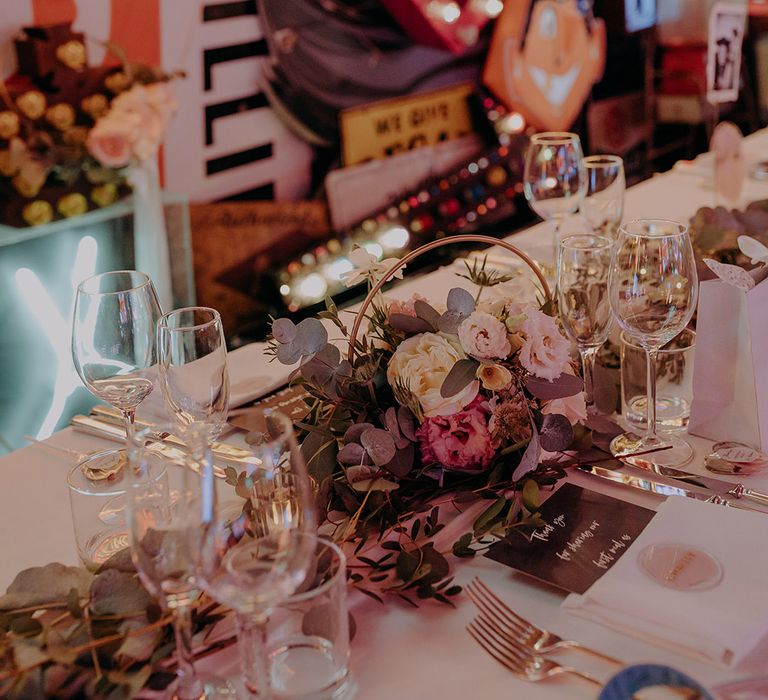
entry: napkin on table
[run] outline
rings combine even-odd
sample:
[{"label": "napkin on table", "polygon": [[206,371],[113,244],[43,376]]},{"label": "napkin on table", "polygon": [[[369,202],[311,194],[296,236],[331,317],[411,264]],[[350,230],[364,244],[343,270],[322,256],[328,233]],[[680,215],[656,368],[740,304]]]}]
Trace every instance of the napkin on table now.
[{"label": "napkin on table", "polygon": [[[622,557],[581,596],[573,594],[564,601],[563,608],[570,612],[675,651],[718,661],[729,666],[737,666],[768,634],[768,550],[764,547],[768,537],[768,518],[765,514],[678,497],[670,497],[658,508],[658,513]],[[639,558],[646,546],[659,544],[677,544],[702,550],[715,558],[722,565],[723,574],[719,584],[705,590],[675,590],[659,583],[641,569]]]}]

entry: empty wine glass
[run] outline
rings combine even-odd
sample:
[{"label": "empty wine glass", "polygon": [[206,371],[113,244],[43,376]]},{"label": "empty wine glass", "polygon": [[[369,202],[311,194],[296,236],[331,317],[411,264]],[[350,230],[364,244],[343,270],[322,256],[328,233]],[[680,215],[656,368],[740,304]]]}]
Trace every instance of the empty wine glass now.
[{"label": "empty wine glass", "polygon": [[607,339],[612,321],[610,303],[608,297],[608,281],[613,245],[610,239],[600,236],[587,234],[567,236],[561,241],[558,259],[557,291],[559,316],[565,330],[578,347],[582,362],[586,397],[588,406],[594,403],[594,391],[593,374],[595,357],[599,349]]},{"label": "empty wine glass", "polygon": [[[611,442],[611,451],[628,463],[646,467],[680,466],[691,459],[693,452],[689,444],[677,438],[658,436],[656,421],[656,360],[659,349],[685,329],[695,309],[698,292],[698,281],[694,254],[687,227],[676,222],[664,220],[636,220],[620,226],[609,277],[609,294],[611,309],[621,328],[645,350],[647,357],[647,433],[642,437],[630,432],[620,435]],[[653,451],[653,453],[631,458],[632,453]]]},{"label": "empty wine glass", "polygon": [[72,333],[72,355],[77,372],[91,393],[120,410],[124,416],[126,435],[130,443],[136,408],[153,389],[153,381],[148,371],[156,362],[155,328],[161,312],[154,286],[146,274],[135,271],[117,271],[103,273],[89,278],[79,284],[76,295]]},{"label": "empty wine glass", "polygon": [[613,239],[621,222],[623,213],[624,197],[626,187],[623,161],[622,157],[610,155],[593,155],[583,159],[586,176],[586,182],[580,207],[581,214],[593,232]]},{"label": "empty wine glass", "polygon": [[204,424],[211,439],[217,437],[226,423],[229,399],[229,383],[226,346],[221,318],[216,310],[204,307],[189,307],[171,311],[160,318],[157,329],[160,383],[168,411],[183,433],[192,424]]},{"label": "empty wine glass", "polygon": [[577,212],[585,183],[585,173],[583,163],[583,154],[579,136],[568,132],[543,132],[532,136],[526,153],[524,171],[524,190],[527,201],[534,211],[545,220],[554,222],[554,252],[556,257],[558,251],[561,221],[568,215]]},{"label": "empty wine glass", "polygon": [[217,489],[213,479],[204,480],[204,513],[198,575],[201,585],[212,598],[236,611],[242,671],[248,698],[264,698],[269,696],[269,677],[266,650],[266,624],[272,609],[291,595],[305,579],[314,549],[313,539],[303,535],[314,530],[313,496],[304,460],[295,439],[291,422],[283,414],[272,413],[267,416],[268,433],[261,444],[253,445],[253,458],[241,460],[237,490]]},{"label": "empty wine glass", "polygon": [[[175,686],[169,690],[168,697],[190,700],[206,698],[235,698],[234,687],[212,676],[201,676],[194,668],[192,613],[200,591],[195,578],[200,526],[203,511],[202,482],[196,473],[201,471],[199,463],[207,448],[207,435],[204,429],[187,432],[189,448],[175,443],[173,447],[158,444],[153,438],[157,430],[170,431],[172,425],[138,429],[129,448],[131,482],[125,493],[131,557],[142,582],[149,592],[158,599],[162,607],[172,613],[176,644],[177,677]],[[166,479],[151,478],[157,472],[165,473]]]}]

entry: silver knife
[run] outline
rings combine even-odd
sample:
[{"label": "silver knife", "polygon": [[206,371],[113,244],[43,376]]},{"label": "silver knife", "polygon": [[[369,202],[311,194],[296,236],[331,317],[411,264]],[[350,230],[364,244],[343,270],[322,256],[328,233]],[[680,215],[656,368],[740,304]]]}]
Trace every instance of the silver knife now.
[{"label": "silver knife", "polygon": [[[87,417],[99,423],[120,428],[124,439],[124,419],[121,413],[110,407],[98,405],[92,409],[92,415]],[[253,460],[253,454],[247,450],[215,440],[212,444],[213,453],[217,456],[237,460]],[[151,437],[156,440],[170,443],[177,446],[183,446],[184,442],[172,434],[166,432],[154,431],[152,424],[144,421],[136,420],[135,424],[137,428],[152,430]]]},{"label": "silver knife", "polygon": [[681,470],[668,467],[633,463],[631,467],[663,477],[683,482],[706,489],[717,495],[732,497],[738,499],[746,499],[768,507],[768,494],[763,493],[747,487],[742,483],[735,484],[716,478],[695,474]]},{"label": "silver knife", "polygon": [[579,470],[593,475],[603,479],[662,496],[680,496],[702,501],[762,512],[743,503],[737,503],[716,494],[713,495],[683,488],[675,485],[671,485],[650,479],[603,467],[591,465],[580,465]]},{"label": "silver knife", "polygon": [[[86,434],[120,443],[125,443],[125,432],[122,426],[115,425],[98,420],[90,416],[77,415],[72,418],[70,424],[76,431]],[[152,448],[177,460],[183,453],[172,443],[159,439],[153,439],[154,444]],[[219,466],[214,465],[213,470],[216,477],[226,478],[226,472]],[[226,464],[236,468],[238,464]]]}]

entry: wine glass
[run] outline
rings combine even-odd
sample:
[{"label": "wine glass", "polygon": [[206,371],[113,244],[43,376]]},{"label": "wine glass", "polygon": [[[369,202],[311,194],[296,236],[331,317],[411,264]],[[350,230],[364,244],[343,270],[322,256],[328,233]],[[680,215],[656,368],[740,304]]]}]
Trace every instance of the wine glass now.
[{"label": "wine glass", "polygon": [[[132,559],[143,585],[172,615],[176,643],[177,679],[167,696],[181,700],[197,700],[203,698],[236,698],[235,691],[230,684],[212,676],[201,676],[194,668],[192,613],[200,591],[194,576],[196,565],[203,500],[202,482],[195,472],[200,472],[201,455],[206,455],[207,435],[203,427],[187,431],[188,445],[159,446],[154,438],[158,430],[170,432],[172,425],[137,430],[128,449],[131,481],[125,492],[129,539]],[[166,473],[166,479],[151,478],[156,473]]]},{"label": "wine glass", "polygon": [[622,157],[610,155],[593,155],[583,159],[586,175],[586,182],[580,207],[581,214],[593,232],[613,239],[621,222],[623,212],[624,196],[626,187],[623,161]]},{"label": "wine glass", "polygon": [[174,419],[183,434],[190,425],[197,424],[204,425],[211,440],[218,436],[226,423],[229,400],[229,383],[226,345],[220,314],[216,310],[205,307],[188,307],[169,312],[159,319],[157,327],[160,384],[170,416]]},{"label": "wine glass", "polygon": [[72,355],[77,372],[90,392],[121,411],[124,418],[127,440],[131,440],[136,408],[152,390],[153,382],[148,371],[156,362],[155,328],[161,312],[155,289],[150,278],[144,273],[126,270],[104,273],[88,278],[78,285],[75,302],[72,335]]},{"label": "wine glass", "polygon": [[582,362],[587,405],[592,406],[594,402],[593,374],[595,357],[599,349],[607,339],[612,321],[610,303],[608,297],[608,280],[613,248],[612,241],[602,236],[588,234],[567,236],[561,241],[558,259],[557,291],[559,316],[565,330],[578,347]]},{"label": "wine glass", "polygon": [[568,132],[542,132],[532,136],[526,153],[524,171],[524,190],[526,198],[531,208],[545,220],[554,222],[554,250],[556,256],[558,251],[561,221],[568,215],[577,211],[585,184],[585,172],[583,164],[583,154],[579,136]]},{"label": "wine glass", "polygon": [[304,459],[297,445],[290,420],[280,413],[270,413],[267,417],[268,433],[261,444],[252,445],[253,458],[243,460],[236,490],[217,489],[213,479],[204,480],[204,510],[198,569],[198,577],[204,589],[214,600],[236,611],[242,672],[248,697],[264,698],[269,696],[269,676],[266,652],[266,626],[272,608],[291,595],[305,579],[314,549],[313,540],[303,535],[314,531],[314,500]]},{"label": "wine glass", "polygon": [[[630,432],[617,436],[611,443],[611,452],[631,464],[644,467],[673,467],[683,465],[692,458],[693,452],[689,444],[681,439],[657,435],[656,416],[656,362],[659,349],[685,329],[694,312],[698,293],[696,262],[687,227],[679,223],[665,220],[635,220],[620,227],[609,276],[609,294],[611,309],[621,328],[645,350],[647,357],[647,433],[642,437]],[[651,452],[641,456],[631,457],[632,453]]]}]

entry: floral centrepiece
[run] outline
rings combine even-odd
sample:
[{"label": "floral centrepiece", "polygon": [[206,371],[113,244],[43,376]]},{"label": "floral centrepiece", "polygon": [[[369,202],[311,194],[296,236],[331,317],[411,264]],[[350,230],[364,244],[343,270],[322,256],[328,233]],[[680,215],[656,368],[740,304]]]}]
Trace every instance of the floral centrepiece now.
[{"label": "floral centrepiece", "polygon": [[[486,303],[482,291],[510,280],[475,264],[463,275],[479,289],[476,295],[459,286],[450,291],[443,307],[417,295],[406,301],[389,301],[379,293],[367,309],[367,334],[353,339],[335,304],[327,299],[325,312],[296,324],[285,318],[274,320],[269,351],[284,364],[300,363],[293,380],[307,391],[308,414],[299,424],[304,455],[317,488],[320,510],[334,538],[352,548],[356,557],[350,578],[354,586],[376,598],[390,593],[415,604],[414,598],[433,598],[447,603],[461,588],[453,585],[447,555],[471,556],[489,542],[488,535],[502,536],[536,522],[539,485],[550,485],[564,475],[563,465],[575,461],[566,451],[592,446],[581,380],[572,368],[569,343],[550,314],[548,303],[523,305],[496,292]],[[403,273],[396,260],[380,262],[362,250],[355,252],[357,269],[349,274],[351,282],[366,278],[370,285]],[[445,506],[453,512],[474,509],[467,532],[455,541],[442,543],[440,509]],[[354,353],[350,359],[344,356],[351,343]]]}]

